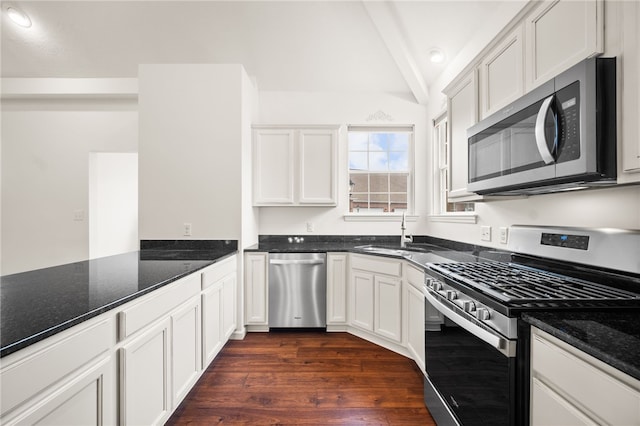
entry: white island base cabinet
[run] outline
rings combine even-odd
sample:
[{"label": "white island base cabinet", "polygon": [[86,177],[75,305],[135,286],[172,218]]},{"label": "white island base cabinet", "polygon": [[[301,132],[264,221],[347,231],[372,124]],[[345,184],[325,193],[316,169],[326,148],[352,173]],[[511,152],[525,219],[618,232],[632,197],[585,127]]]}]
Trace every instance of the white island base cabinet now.
[{"label": "white island base cabinet", "polygon": [[531,353],[531,411],[530,418],[532,426],[569,425],[640,425],[640,381],[631,377],[595,358],[541,330],[532,326]]}]

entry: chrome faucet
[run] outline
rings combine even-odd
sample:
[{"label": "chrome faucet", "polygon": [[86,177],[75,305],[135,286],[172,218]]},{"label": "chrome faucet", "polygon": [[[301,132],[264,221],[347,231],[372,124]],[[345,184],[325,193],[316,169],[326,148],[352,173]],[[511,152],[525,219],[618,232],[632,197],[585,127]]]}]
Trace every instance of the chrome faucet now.
[{"label": "chrome faucet", "polygon": [[401,230],[400,244],[401,248],[407,247],[406,246],[407,241],[408,242],[412,244],[413,240],[412,236],[406,236],[405,233],[406,228],[405,219],[405,212],[402,213]]}]

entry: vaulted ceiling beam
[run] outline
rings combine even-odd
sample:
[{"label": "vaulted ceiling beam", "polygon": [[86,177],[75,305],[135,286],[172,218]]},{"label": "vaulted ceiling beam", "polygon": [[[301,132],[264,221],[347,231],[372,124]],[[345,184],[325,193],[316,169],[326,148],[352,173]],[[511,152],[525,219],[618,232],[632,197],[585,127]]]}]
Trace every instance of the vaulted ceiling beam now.
[{"label": "vaulted ceiling beam", "polygon": [[363,4],[376,28],[398,67],[403,77],[413,94],[417,102],[424,105],[428,103],[429,97],[428,90],[422,74],[413,56],[410,51],[399,27],[398,21],[390,3],[386,1],[373,1],[363,0]]}]

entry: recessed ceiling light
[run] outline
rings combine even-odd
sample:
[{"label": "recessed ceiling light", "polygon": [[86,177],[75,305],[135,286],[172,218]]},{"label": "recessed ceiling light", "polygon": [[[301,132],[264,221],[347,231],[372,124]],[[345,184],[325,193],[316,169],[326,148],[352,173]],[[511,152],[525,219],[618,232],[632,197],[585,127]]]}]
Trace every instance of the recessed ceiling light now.
[{"label": "recessed ceiling light", "polygon": [[9,17],[16,24],[25,28],[29,28],[32,24],[30,18],[25,13],[18,9],[13,6],[9,6],[6,10]]},{"label": "recessed ceiling light", "polygon": [[439,49],[435,48],[437,49],[432,49],[429,53],[429,57],[431,62],[434,63],[440,63],[444,62],[445,56],[443,52]]}]

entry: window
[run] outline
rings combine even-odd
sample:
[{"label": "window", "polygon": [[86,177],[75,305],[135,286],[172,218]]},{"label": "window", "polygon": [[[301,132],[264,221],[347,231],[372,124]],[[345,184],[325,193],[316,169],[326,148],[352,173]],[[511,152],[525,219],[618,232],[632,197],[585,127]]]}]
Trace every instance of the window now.
[{"label": "window", "polygon": [[349,126],[348,133],[349,157],[349,212],[355,213],[383,214],[387,213],[412,212],[413,132],[413,126],[397,127],[363,127]]},{"label": "window", "polygon": [[448,197],[449,171],[449,162],[450,156],[447,117],[445,112],[433,121],[434,126],[432,138],[433,154],[433,169],[434,173],[433,180],[433,198],[432,203],[433,209],[433,215],[438,216],[459,213],[465,213],[474,212],[475,203],[469,202],[449,202]]}]

